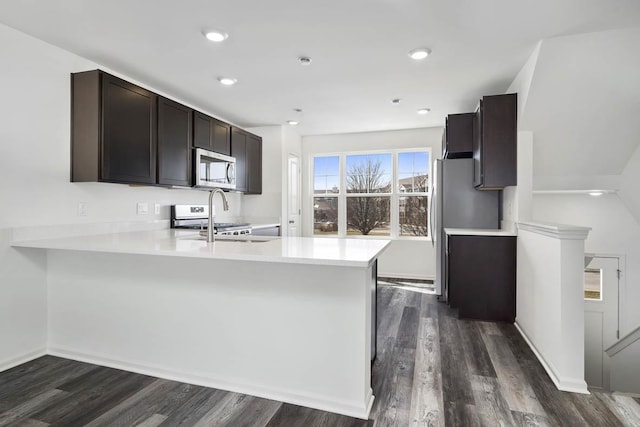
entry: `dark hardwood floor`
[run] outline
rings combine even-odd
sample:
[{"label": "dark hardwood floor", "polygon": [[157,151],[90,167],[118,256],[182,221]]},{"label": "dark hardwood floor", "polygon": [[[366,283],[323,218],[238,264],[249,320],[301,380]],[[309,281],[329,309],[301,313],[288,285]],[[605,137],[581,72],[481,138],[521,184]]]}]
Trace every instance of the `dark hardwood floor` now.
[{"label": "dark hardwood floor", "polygon": [[376,399],[369,420],[361,420],[260,398],[161,379],[49,356],[43,357],[0,373],[0,426],[278,426],[480,426],[640,426],[640,402],[628,396],[599,392],[583,395],[560,392],[556,389],[531,351],[512,325],[457,319],[455,312],[437,301],[434,296],[389,286],[381,286],[378,293],[378,355],[373,367],[373,386]]}]

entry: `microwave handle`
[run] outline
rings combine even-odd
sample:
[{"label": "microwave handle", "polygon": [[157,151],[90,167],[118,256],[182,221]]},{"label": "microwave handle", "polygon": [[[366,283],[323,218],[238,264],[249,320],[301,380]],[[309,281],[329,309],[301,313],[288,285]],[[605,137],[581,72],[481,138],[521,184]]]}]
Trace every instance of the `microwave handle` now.
[{"label": "microwave handle", "polygon": [[229,175],[235,175],[234,170],[235,166],[231,163],[229,163],[228,165],[227,163],[226,174],[226,178],[228,183],[232,183],[232,176]]}]

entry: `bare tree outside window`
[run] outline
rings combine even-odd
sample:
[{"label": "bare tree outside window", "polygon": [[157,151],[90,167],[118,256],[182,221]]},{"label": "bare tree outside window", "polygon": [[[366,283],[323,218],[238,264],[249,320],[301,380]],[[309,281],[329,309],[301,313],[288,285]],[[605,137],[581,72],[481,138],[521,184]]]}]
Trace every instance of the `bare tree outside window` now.
[{"label": "bare tree outside window", "polygon": [[[377,230],[377,234],[388,235],[390,216],[390,197],[350,196],[347,199],[347,227],[363,235],[369,235],[373,230]],[[390,182],[388,172],[384,168],[381,160],[367,156],[361,160],[351,165],[347,171],[346,179],[347,193],[387,193],[391,192]]]}]

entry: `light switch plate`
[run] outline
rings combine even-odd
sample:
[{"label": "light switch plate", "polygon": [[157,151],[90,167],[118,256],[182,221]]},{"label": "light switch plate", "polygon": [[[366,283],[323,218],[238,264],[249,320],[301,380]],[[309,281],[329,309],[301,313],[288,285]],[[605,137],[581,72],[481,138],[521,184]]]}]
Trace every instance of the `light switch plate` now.
[{"label": "light switch plate", "polygon": [[160,215],[160,204],[156,203],[155,202],[154,209],[154,214],[156,215]]},{"label": "light switch plate", "polygon": [[148,203],[139,202],[138,204],[137,202],[137,215],[147,215],[148,213]]},{"label": "light switch plate", "polygon": [[86,203],[81,202],[79,203],[78,204],[78,212],[77,210],[78,216],[87,216],[88,212],[88,207]]}]

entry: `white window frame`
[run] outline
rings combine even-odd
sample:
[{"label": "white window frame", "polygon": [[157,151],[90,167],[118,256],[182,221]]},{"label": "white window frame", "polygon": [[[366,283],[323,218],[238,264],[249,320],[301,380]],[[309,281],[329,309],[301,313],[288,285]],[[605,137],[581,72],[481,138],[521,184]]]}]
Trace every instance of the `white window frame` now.
[{"label": "white window frame", "polygon": [[[433,237],[429,234],[430,226],[430,214],[427,219],[427,236],[401,236],[399,220],[400,196],[417,197],[426,197],[427,208],[430,207],[432,180],[432,160],[430,147],[416,147],[399,149],[317,153],[310,155],[310,196],[311,194],[309,219],[310,227],[310,235],[314,237],[329,238],[345,238],[404,240],[413,240],[430,241]],[[390,154],[392,158],[391,183],[391,193],[346,193],[346,157],[353,155],[378,155],[380,154]],[[348,197],[390,197],[390,236],[352,235],[347,235],[347,215],[346,210]],[[400,193],[398,182],[398,158],[400,153],[411,153],[414,152],[426,152],[428,156],[428,176],[427,191],[423,192]],[[314,201],[316,197],[338,197],[338,229],[337,234],[325,235],[314,235]],[[315,194],[315,172],[314,167],[315,159],[321,157],[339,157],[339,193]]]}]

